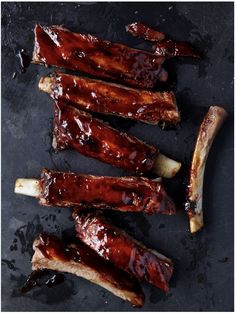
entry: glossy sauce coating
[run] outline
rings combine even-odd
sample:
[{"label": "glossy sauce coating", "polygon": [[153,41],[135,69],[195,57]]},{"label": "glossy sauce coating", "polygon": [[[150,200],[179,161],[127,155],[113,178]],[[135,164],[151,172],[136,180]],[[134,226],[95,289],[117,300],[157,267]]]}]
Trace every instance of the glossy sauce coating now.
[{"label": "glossy sauce coating", "polygon": [[161,81],[163,78],[161,65],[165,59],[144,51],[131,48],[121,44],[114,44],[108,41],[102,40],[88,34],[84,34],[74,33],[59,26],[45,27],[47,26],[36,25],[34,30],[35,34],[35,44],[33,56],[33,62],[46,65],[50,65],[67,68],[72,70],[79,71],[100,77],[116,80],[120,82],[143,88],[153,88],[159,78]]},{"label": "glossy sauce coating", "polygon": [[87,208],[89,207],[105,209],[113,209],[128,212],[126,211],[137,212],[142,211],[148,214],[158,213],[167,214],[175,214],[175,206],[171,199],[168,197],[163,187],[162,183],[140,177],[98,177],[90,175],[80,175],[73,173],[67,173],[48,170],[44,169],[41,176],[41,183],[43,192],[41,198],[41,203],[44,205],[54,206]]},{"label": "glossy sauce coating", "polygon": [[126,26],[127,33],[128,32],[135,37],[139,37],[149,41],[156,42],[154,47],[155,51],[155,55],[159,56],[168,57],[175,57],[179,56],[184,57],[194,57],[199,58],[200,56],[198,52],[187,42],[176,42],[171,39],[168,39],[164,33],[157,31],[139,22],[134,23]]},{"label": "glossy sauce coating", "polygon": [[199,58],[200,56],[199,54],[189,43],[185,42],[174,42],[174,41],[170,39],[166,39],[164,40],[156,43],[154,47],[155,51],[154,53],[159,56],[163,56],[176,57],[178,56],[183,57],[192,57]]},{"label": "glossy sauce coating", "polygon": [[128,32],[135,37],[139,37],[149,41],[157,42],[162,40],[165,39],[165,34],[156,30],[152,29],[146,25],[145,25],[140,22],[136,22],[126,26],[126,31]]},{"label": "glossy sauce coating", "polygon": [[173,272],[173,266],[170,260],[145,247],[140,243],[133,239],[124,232],[106,221],[100,214],[95,212],[85,213],[76,210],[73,215],[76,222],[76,233],[77,237],[104,258],[123,270],[127,271],[139,280],[144,280],[167,292],[170,289],[168,284]]},{"label": "glossy sauce coating", "polygon": [[94,118],[89,114],[72,107],[58,100],[55,104],[53,143],[53,147],[57,150],[68,148],[74,149],[87,156],[95,158],[118,167],[120,167],[133,172],[141,173],[146,172],[151,170],[158,152],[158,149],[141,141],[136,138],[120,132],[110,127],[106,124],[99,120]]},{"label": "glossy sauce coating", "polygon": [[34,270],[28,277],[24,285],[21,289],[21,293],[26,293],[33,289],[33,288],[38,287],[47,286],[45,287],[51,288],[55,286],[56,285],[60,284],[65,281],[65,279],[64,275],[60,273],[56,273],[52,274],[49,270],[45,269],[41,269],[37,270]]},{"label": "glossy sauce coating", "polygon": [[78,243],[69,245],[64,244],[60,239],[53,235],[45,234],[40,234],[38,238],[39,242],[38,241],[37,247],[46,258],[57,261],[66,262],[73,261],[82,264],[99,273],[102,278],[102,280],[111,282],[118,288],[136,292],[138,294],[142,295],[141,289],[139,284],[136,279],[121,270],[113,265],[109,262],[103,259],[91,249],[82,243]]},{"label": "glossy sauce coating", "polygon": [[41,78],[39,86],[42,86],[41,90],[48,88],[53,99],[62,99],[70,101],[74,105],[79,108],[107,114],[111,114],[141,121],[152,124],[156,124],[160,121],[163,121],[175,124],[180,121],[180,117],[178,111],[174,94],[171,92],[153,92],[128,88],[120,85],[89,79],[84,77],[80,77],[62,73],[56,73],[50,77]]}]

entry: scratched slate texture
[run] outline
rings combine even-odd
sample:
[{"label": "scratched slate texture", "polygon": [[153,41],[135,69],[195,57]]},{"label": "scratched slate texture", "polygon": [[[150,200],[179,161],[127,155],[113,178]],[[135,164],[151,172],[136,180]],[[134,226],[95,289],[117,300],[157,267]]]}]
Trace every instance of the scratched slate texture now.
[{"label": "scratched slate texture", "polygon": [[[233,281],[234,275],[233,262],[233,157],[234,153],[233,142],[233,3],[93,3],[2,3],[2,149],[2,311],[223,311],[233,311]],[[68,274],[64,283],[53,288],[38,288],[22,296],[19,291],[31,269],[32,242],[36,235],[43,230],[67,237],[73,233],[73,222],[70,216],[70,209],[47,208],[39,206],[36,200],[28,197],[14,195],[14,180],[19,177],[38,177],[43,167],[68,171],[74,171],[99,175],[123,175],[128,173],[98,161],[85,157],[73,151],[65,151],[55,154],[51,149],[52,101],[46,94],[40,93],[37,86],[39,78],[53,70],[31,64],[25,74],[21,74],[17,53],[22,47],[31,55],[33,46],[33,28],[35,23],[50,24],[62,24],[75,31],[88,32],[109,40],[124,43],[137,48],[148,49],[150,45],[125,33],[125,25],[138,20],[142,21],[165,32],[175,39],[191,41],[203,55],[202,60],[182,59],[166,61],[166,68],[171,72],[169,82],[165,88],[171,89],[176,93],[178,104],[181,110],[183,121],[175,130],[162,130],[157,126],[152,126],[115,118],[108,118],[111,124],[150,143],[158,145],[163,152],[184,162],[183,170],[188,168],[199,124],[209,105],[220,104],[229,111],[229,117],[216,139],[210,152],[205,175],[204,193],[205,229],[192,237],[188,231],[188,221],[182,209],[173,217],[118,213],[108,214],[116,224],[126,229],[129,233],[149,246],[173,258],[175,265],[175,273],[170,283],[171,289],[167,295],[148,284],[142,283],[146,296],[146,303],[142,309],[136,309],[103,289],[80,278]],[[178,178],[165,183],[169,191],[177,201],[182,190],[181,185],[182,179]],[[11,79],[15,71],[17,76]]]}]

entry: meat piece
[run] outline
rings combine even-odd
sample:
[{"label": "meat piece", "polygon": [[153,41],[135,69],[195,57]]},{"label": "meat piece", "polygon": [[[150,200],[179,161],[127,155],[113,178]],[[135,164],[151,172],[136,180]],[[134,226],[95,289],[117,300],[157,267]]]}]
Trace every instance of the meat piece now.
[{"label": "meat piece", "polygon": [[40,90],[49,93],[53,99],[58,99],[67,100],[80,109],[88,110],[105,114],[110,114],[132,119],[152,124],[156,124],[160,121],[175,124],[180,121],[180,117],[176,103],[174,93],[170,92],[153,92],[142,90],[137,90],[119,85],[90,79],[84,77],[80,77],[62,73],[55,73],[50,76],[40,78],[39,86]]},{"label": "meat piece", "polygon": [[155,55],[159,56],[168,57],[174,57],[178,56],[185,57],[192,57],[199,58],[200,56],[198,52],[187,42],[176,42],[171,39],[166,38],[165,34],[161,32],[154,30],[147,26],[139,22],[136,22],[126,26],[127,33],[128,32],[135,37],[139,37],[144,39],[148,41],[155,42],[154,50]]},{"label": "meat piece", "polygon": [[68,149],[74,149],[87,156],[92,157],[121,168],[141,174],[148,171],[154,171],[158,176],[169,177],[173,177],[179,170],[181,164],[159,153],[158,149],[141,141],[135,137],[122,133],[99,120],[86,113],[70,106],[61,101],[55,101],[55,108],[53,138],[53,147],[55,150]]},{"label": "meat piece", "polygon": [[164,33],[157,31],[145,25],[140,22],[136,22],[126,26],[126,31],[130,33],[132,36],[142,38],[145,40],[153,42],[157,42],[162,41],[166,37]]},{"label": "meat piece", "polygon": [[121,44],[114,44],[108,41],[102,40],[88,34],[73,33],[66,29],[59,26],[45,27],[47,26],[36,25],[34,30],[35,36],[35,43],[33,57],[33,62],[37,64],[52,65],[86,73],[103,78],[120,81],[119,82],[142,88],[153,88],[158,80],[166,79],[166,73],[162,67],[165,58],[156,56],[148,52],[131,48]]},{"label": "meat piece", "polygon": [[[31,190],[34,189],[33,196],[40,199],[40,204],[47,206],[74,207],[89,208],[93,207],[98,209],[117,210],[125,212],[144,212],[148,214],[160,213],[163,214],[175,214],[175,206],[173,202],[166,193],[161,182],[140,177],[101,177],[89,175],[81,175],[69,172],[69,173],[60,172],[43,169],[40,180],[34,180],[38,182],[37,186],[31,181],[34,179],[17,179],[16,184],[15,192],[19,194],[25,194],[29,195]],[[30,187],[28,183],[30,181]]]},{"label": "meat piece", "polygon": [[47,269],[63,272],[67,272],[86,279],[106,289],[115,295],[130,302],[135,306],[140,307],[144,305],[144,295],[138,282],[133,277],[117,268],[113,265],[103,259],[88,247],[81,243],[66,245],[58,238],[52,235],[42,234],[34,241],[33,248],[35,252],[32,258],[32,270]]},{"label": "meat piece", "polygon": [[155,44],[154,49],[155,49],[154,54],[158,56],[178,57],[189,57],[200,58],[199,54],[189,43],[185,42],[174,42],[174,41],[170,39],[166,39],[162,41]]},{"label": "meat piece", "polygon": [[196,232],[203,227],[203,210],[202,206],[203,194],[203,189],[204,173],[207,159],[209,151],[216,135],[227,116],[227,112],[223,108],[216,106],[211,106],[208,111],[201,124],[198,135],[194,150],[190,172],[190,180],[188,188],[188,194],[186,203],[185,208],[189,216],[190,228],[191,233]]},{"label": "meat piece", "polygon": [[138,242],[123,231],[109,223],[97,212],[87,212],[75,211],[73,214],[76,224],[76,236],[102,257],[121,269],[131,274],[139,280],[144,280],[150,283],[166,292],[170,289],[168,284],[173,272],[173,268],[172,261],[154,250],[146,248],[144,245]]}]

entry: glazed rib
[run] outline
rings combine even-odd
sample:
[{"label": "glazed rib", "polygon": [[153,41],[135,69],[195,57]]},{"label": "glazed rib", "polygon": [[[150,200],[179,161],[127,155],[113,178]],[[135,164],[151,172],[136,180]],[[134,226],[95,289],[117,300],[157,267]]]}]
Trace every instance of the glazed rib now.
[{"label": "glazed rib", "polygon": [[15,192],[19,194],[27,194],[39,198],[41,204],[47,206],[74,207],[85,208],[92,208],[112,210],[117,210],[125,212],[144,212],[148,214],[158,213],[171,215],[175,213],[175,206],[171,198],[167,195],[161,182],[140,177],[101,177],[89,175],[80,175],[71,172],[67,173],[43,169],[40,180],[34,180],[38,182],[37,185],[33,183],[33,179],[17,179],[15,187]]},{"label": "glazed rib", "polygon": [[170,289],[168,284],[173,272],[173,268],[172,261],[154,250],[148,249],[142,244],[138,242],[123,231],[109,223],[97,212],[88,212],[84,213],[80,211],[75,211],[73,214],[76,224],[76,233],[77,237],[95,251],[102,257],[121,269],[131,274],[139,280],[144,280],[150,283],[166,292]]},{"label": "glazed rib", "polygon": [[135,22],[126,26],[126,31],[132,35],[132,36],[142,38],[145,40],[153,42],[158,42],[164,40],[166,37],[164,33],[158,31],[151,28],[146,25],[145,25],[140,22]]},{"label": "glazed rib", "polygon": [[135,279],[103,259],[88,247],[81,243],[66,245],[58,238],[52,235],[42,234],[34,241],[33,248],[35,252],[32,258],[32,270],[49,269],[63,272],[67,272],[86,279],[106,289],[115,295],[130,302],[135,306],[140,307],[144,305],[144,295],[139,284]]},{"label": "glazed rib", "polygon": [[192,57],[199,58],[200,56],[198,52],[187,42],[176,42],[171,39],[168,39],[164,33],[154,30],[147,26],[139,22],[136,22],[126,26],[127,33],[128,32],[135,37],[139,37],[144,39],[148,41],[155,42],[155,46],[154,47],[155,51],[155,55],[159,56],[168,57],[175,57],[179,56],[184,57]]},{"label": "glazed rib", "polygon": [[129,88],[119,85],[86,78],[62,73],[54,73],[53,75],[41,78],[39,84],[39,89],[50,94],[53,99],[58,99],[67,100],[80,109],[88,110],[105,114],[111,114],[152,124],[156,124],[160,121],[175,124],[180,121],[180,117],[176,103],[175,97],[172,92],[153,92]]},{"label": "glazed rib", "polygon": [[189,216],[190,228],[191,233],[196,232],[203,227],[203,207],[202,209],[203,192],[204,172],[209,151],[216,135],[227,116],[227,112],[223,108],[216,106],[211,106],[208,111],[201,124],[198,135],[194,150],[190,172],[190,180],[188,190],[188,194],[186,203],[185,208]]},{"label": "glazed rib", "polygon": [[99,120],[86,113],[70,106],[61,101],[56,101],[55,106],[53,140],[53,148],[57,150],[66,149],[74,149],[87,156],[92,157],[121,168],[138,173],[143,173],[149,171],[154,171],[158,176],[169,177],[173,177],[179,169],[181,164],[170,159],[159,153],[158,149],[139,140],[135,137],[122,133]]},{"label": "glazed rib", "polygon": [[33,57],[33,62],[37,64],[50,65],[61,67],[90,74],[96,76],[113,80],[123,83],[142,88],[153,88],[158,80],[167,80],[167,73],[162,67],[165,58],[156,56],[148,52],[131,48],[121,44],[114,44],[108,41],[102,40],[88,34],[73,33],[66,29],[59,26],[45,27],[47,26],[36,25],[34,30],[35,36],[35,43]]}]

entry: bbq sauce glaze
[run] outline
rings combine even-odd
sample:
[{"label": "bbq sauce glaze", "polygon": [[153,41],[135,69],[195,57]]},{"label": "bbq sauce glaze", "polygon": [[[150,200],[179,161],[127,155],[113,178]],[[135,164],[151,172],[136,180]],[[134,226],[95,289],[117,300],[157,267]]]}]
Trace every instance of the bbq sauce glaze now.
[{"label": "bbq sauce glaze", "polygon": [[156,55],[160,57],[162,56],[173,57],[177,56],[188,57],[195,57],[199,59],[200,55],[188,42],[176,42],[171,39],[167,38],[164,33],[154,30],[143,24],[138,22],[126,26],[126,30],[131,34],[136,37],[140,37],[146,40],[151,41],[156,43],[154,47]]},{"label": "bbq sauce glaze", "polygon": [[169,259],[156,255],[152,250],[146,248],[140,243],[130,237],[123,231],[115,227],[109,223],[97,212],[88,212],[74,211],[73,216],[76,222],[76,233],[77,237],[104,258],[123,270],[124,270],[131,274],[139,280],[145,280],[166,292],[170,289],[168,284],[173,272],[173,265]]},{"label": "bbq sauce glaze", "polygon": [[125,87],[115,84],[107,83],[100,81],[57,72],[53,74],[49,79],[48,77],[40,79],[40,85],[43,85],[46,80],[50,79],[51,97],[55,99],[62,99],[71,102],[79,108],[107,114],[119,115],[123,117],[137,120],[152,124],[157,124],[159,120],[175,124],[179,122],[180,118],[176,104],[175,95],[171,92],[153,92],[142,90],[137,90]]},{"label": "bbq sauce glaze", "polygon": [[174,41],[170,39],[166,39],[162,41],[157,43],[156,43],[154,47],[155,51],[154,53],[159,56],[163,56],[176,57],[178,56],[183,57],[192,57],[199,58],[200,56],[198,52],[188,43],[184,42],[174,42]]},{"label": "bbq sauce glaze", "polygon": [[66,262],[70,262],[72,261],[86,266],[96,272],[101,278],[101,280],[107,281],[113,284],[118,289],[131,291],[144,298],[142,291],[138,282],[135,278],[119,269],[109,262],[100,257],[98,254],[82,243],[79,243],[67,245],[58,238],[56,236],[43,233],[39,235],[36,246],[46,258],[57,261]]},{"label": "bbq sauce glaze", "polygon": [[133,35],[135,37],[139,37],[149,41],[157,42],[162,40],[165,39],[165,34],[163,33],[152,29],[146,25],[143,24],[139,22],[135,22],[126,26],[126,31]]},{"label": "bbq sauce glaze", "polygon": [[165,214],[175,214],[175,206],[171,199],[168,197],[161,183],[141,177],[98,177],[90,175],[80,175],[73,173],[57,172],[44,169],[41,176],[41,182],[42,190],[41,201],[42,205],[72,207],[89,208],[89,207],[105,209],[114,209],[126,212],[127,211],[137,212],[142,211],[148,214],[160,213]]},{"label": "bbq sauce glaze", "polygon": [[34,30],[35,34],[35,44],[33,58],[34,62],[66,68],[91,74],[96,76],[115,80],[135,86],[143,88],[153,88],[158,78],[159,80],[167,80],[167,73],[160,67],[165,59],[156,56],[150,53],[140,50],[133,49],[121,44],[114,44],[108,41],[102,40],[90,35],[86,34],[73,33],[61,27],[57,26],[48,27],[44,26],[36,25]]},{"label": "bbq sauce glaze", "polygon": [[72,107],[61,101],[55,101],[54,114],[53,148],[57,150],[69,148],[74,149],[87,156],[95,158],[102,161],[127,170],[141,174],[150,171],[152,168],[156,157],[158,153],[158,149],[141,141],[134,137],[118,131],[110,127],[106,124],[87,113]]},{"label": "bbq sauce glaze", "polygon": [[55,286],[64,282],[65,281],[65,277],[63,274],[59,273],[53,273],[50,271],[46,269],[40,269],[38,270],[34,270],[28,277],[24,285],[21,289],[21,293],[26,293],[36,287],[40,287],[45,286],[51,288]]}]

